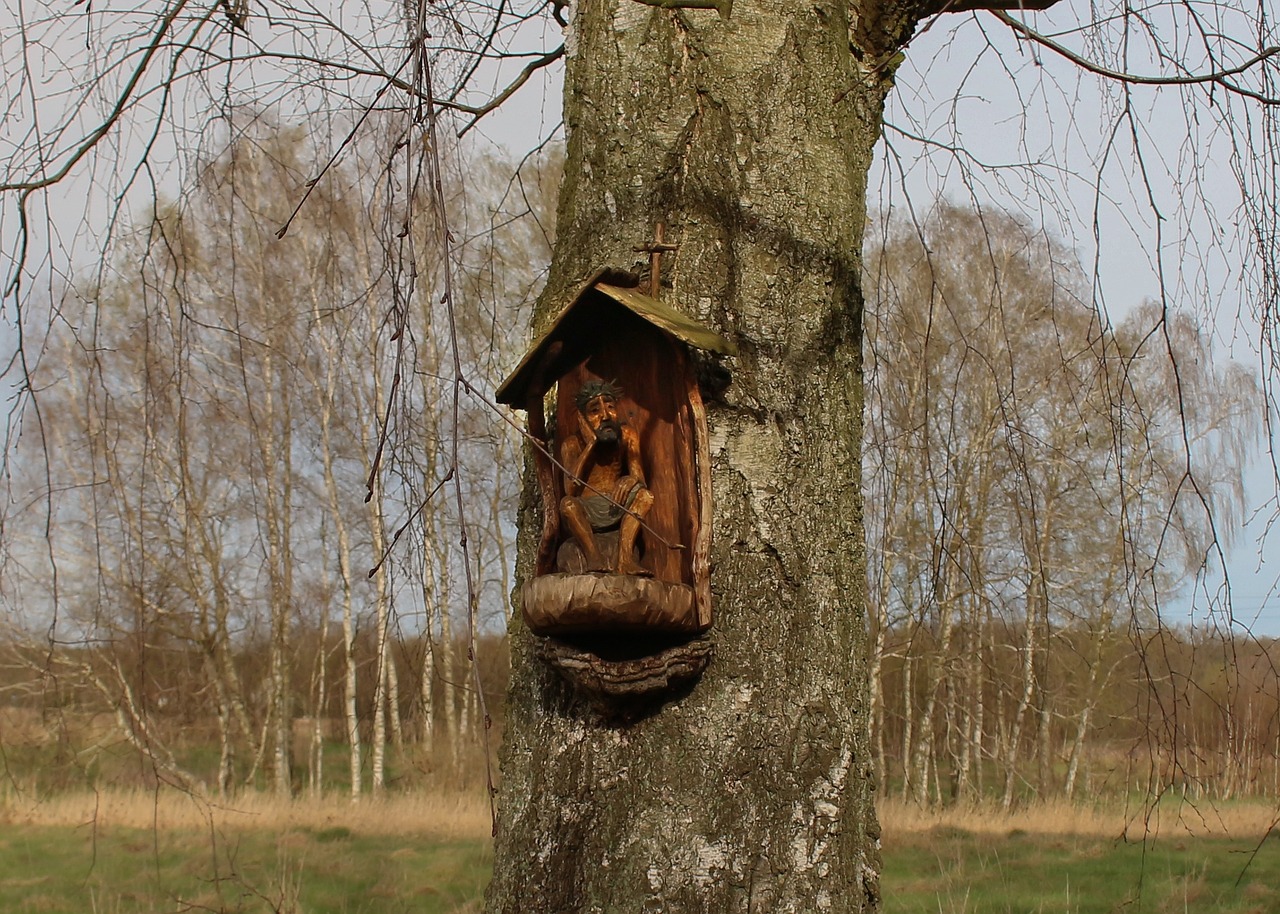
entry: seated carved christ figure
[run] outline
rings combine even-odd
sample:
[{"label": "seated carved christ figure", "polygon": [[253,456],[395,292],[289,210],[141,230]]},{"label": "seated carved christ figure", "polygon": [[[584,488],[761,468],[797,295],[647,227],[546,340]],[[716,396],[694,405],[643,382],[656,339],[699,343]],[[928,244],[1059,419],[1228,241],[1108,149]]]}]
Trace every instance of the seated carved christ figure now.
[{"label": "seated carved christ figure", "polygon": [[[641,462],[639,433],[618,416],[617,403],[621,393],[613,384],[599,380],[586,382],[576,396],[578,434],[568,437],[561,449],[561,462],[566,470],[565,495],[559,505],[564,525],[583,550],[587,569],[633,575],[652,574],[634,561],[634,550],[642,519],[652,506],[653,497],[647,486]],[[618,529],[618,551],[612,565],[601,553],[596,533]]]}]

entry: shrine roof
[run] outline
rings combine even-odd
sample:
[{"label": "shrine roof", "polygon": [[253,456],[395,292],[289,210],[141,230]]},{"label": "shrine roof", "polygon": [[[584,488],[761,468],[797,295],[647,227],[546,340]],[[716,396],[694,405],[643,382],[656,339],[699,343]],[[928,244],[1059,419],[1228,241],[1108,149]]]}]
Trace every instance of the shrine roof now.
[{"label": "shrine roof", "polygon": [[590,337],[599,332],[601,316],[613,305],[619,306],[648,322],[670,336],[694,348],[726,355],[735,355],[737,350],[734,344],[695,319],[666,303],[640,291],[631,275],[612,270],[601,270],[592,276],[557,314],[550,326],[532,345],[515,370],[497,390],[496,401],[519,408],[525,408],[530,393],[541,395],[559,375],[590,353]]}]

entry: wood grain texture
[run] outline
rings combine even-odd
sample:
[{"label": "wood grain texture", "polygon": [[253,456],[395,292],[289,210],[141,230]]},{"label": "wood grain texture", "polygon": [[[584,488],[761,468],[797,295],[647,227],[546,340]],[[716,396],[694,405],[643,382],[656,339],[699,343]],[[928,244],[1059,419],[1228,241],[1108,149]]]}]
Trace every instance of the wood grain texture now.
[{"label": "wood grain texture", "polygon": [[695,633],[701,630],[693,604],[694,594],[691,586],[648,578],[613,574],[588,573],[584,574],[552,574],[535,577],[524,583],[521,589],[521,604],[523,617],[530,630],[539,635],[555,635],[650,632]]}]

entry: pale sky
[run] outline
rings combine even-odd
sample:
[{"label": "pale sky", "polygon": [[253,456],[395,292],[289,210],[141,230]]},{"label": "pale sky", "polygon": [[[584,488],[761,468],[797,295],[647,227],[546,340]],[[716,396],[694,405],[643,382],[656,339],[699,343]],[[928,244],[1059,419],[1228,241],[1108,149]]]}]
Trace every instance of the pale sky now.
[{"label": "pale sky", "polygon": [[[1222,131],[1202,124],[1194,138],[1181,94],[1171,89],[1135,89],[1132,98],[1141,123],[1145,171],[1139,171],[1130,140],[1122,136],[1104,157],[1098,152],[1116,119],[1115,88],[1011,37],[1008,29],[987,15],[965,15],[941,18],[915,40],[897,74],[879,172],[872,175],[873,204],[902,205],[904,185],[916,201],[942,193],[962,203],[974,200],[1015,210],[1073,242],[1088,270],[1094,270],[1101,304],[1115,321],[1146,298],[1160,298],[1161,290],[1173,304],[1196,311],[1216,327],[1223,355],[1251,361],[1249,317],[1238,319],[1239,269],[1230,261],[1231,244],[1182,243],[1179,238],[1209,238],[1216,219],[1227,225],[1239,192],[1227,167],[1231,150]],[[1280,550],[1275,537],[1258,547],[1270,511],[1257,512],[1273,495],[1269,469],[1261,463],[1246,476],[1252,522],[1238,534],[1229,555],[1235,618],[1260,634],[1280,635],[1280,602],[1271,597],[1280,568]],[[549,135],[559,126],[560,66],[540,70],[518,94],[477,128],[470,142],[498,146],[517,156]],[[52,195],[54,222],[41,225],[65,247],[62,263],[36,248],[33,261],[45,283],[63,271],[65,262],[90,263],[107,205],[92,204],[86,217],[83,200],[121,185],[95,187],[83,176]],[[16,225],[8,202],[0,220],[0,265],[6,274]],[[1184,594],[1166,602],[1169,622],[1184,622],[1193,614],[1193,602]],[[1189,201],[1183,182],[1194,161],[1204,192]],[[909,137],[964,146],[963,156],[928,146]],[[12,5],[0,13],[0,31],[11,28]],[[1050,29],[1053,18],[1028,15],[1027,19]],[[11,345],[8,326],[2,326],[0,345]],[[5,323],[12,318],[12,302],[5,300]],[[1166,232],[1155,244],[1157,224]],[[502,74],[485,76],[496,86]],[[1202,594],[1194,606],[1207,605]]]}]

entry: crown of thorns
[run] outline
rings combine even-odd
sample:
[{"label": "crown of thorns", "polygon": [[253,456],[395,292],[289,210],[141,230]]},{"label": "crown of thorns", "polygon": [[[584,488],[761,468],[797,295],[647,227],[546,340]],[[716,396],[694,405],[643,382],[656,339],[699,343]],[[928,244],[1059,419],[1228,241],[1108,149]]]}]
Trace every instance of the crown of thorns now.
[{"label": "crown of thorns", "polygon": [[575,400],[579,412],[584,411],[588,403],[595,398],[603,396],[617,401],[621,396],[622,392],[615,382],[599,380],[593,380],[584,384],[577,393]]}]

